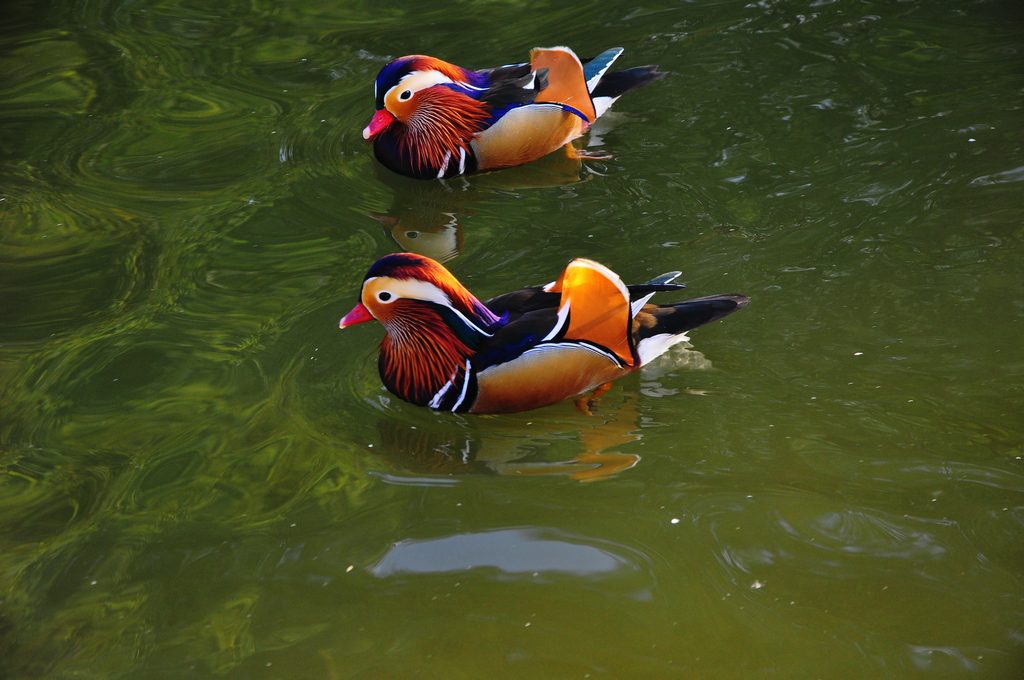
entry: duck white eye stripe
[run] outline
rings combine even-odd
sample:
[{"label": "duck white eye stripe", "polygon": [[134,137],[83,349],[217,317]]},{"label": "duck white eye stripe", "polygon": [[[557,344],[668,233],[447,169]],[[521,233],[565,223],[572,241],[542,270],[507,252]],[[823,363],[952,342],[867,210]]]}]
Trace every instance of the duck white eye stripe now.
[{"label": "duck white eye stripe", "polygon": [[450,84],[454,82],[449,78],[438,71],[430,69],[425,71],[413,71],[401,77],[398,82],[401,84],[408,79],[410,81],[405,85],[409,89],[415,91],[440,84]]},{"label": "duck white eye stripe", "polygon": [[[486,331],[453,306],[451,300],[447,294],[432,284],[427,282],[413,279],[393,279],[388,281],[388,290],[397,296],[409,299],[419,300],[438,304],[450,310],[461,322],[481,335],[489,337],[493,334]],[[369,282],[374,279],[368,279],[364,284],[364,289]]]}]

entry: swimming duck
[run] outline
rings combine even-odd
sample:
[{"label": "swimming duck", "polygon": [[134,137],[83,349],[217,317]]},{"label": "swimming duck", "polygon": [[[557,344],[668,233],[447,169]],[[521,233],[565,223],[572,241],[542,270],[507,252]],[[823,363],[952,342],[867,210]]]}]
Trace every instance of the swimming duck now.
[{"label": "swimming duck", "polygon": [[517,412],[544,406],[594,390],[597,395],[611,382],[645,365],[687,337],[687,331],[723,317],[748,304],[748,298],[738,294],[717,295],[664,305],[647,304],[653,293],[684,288],[672,282],[680,272],[665,274],[644,284],[625,286],[617,274],[599,263],[583,258],[572,259],[556,280],[544,286],[526,288],[480,302],[442,264],[422,255],[405,252],[385,256],[372,265],[363,281],[359,302],[340,320],[339,329],[376,319],[386,328],[379,352],[378,370],[386,388],[405,401],[438,410],[475,413]]},{"label": "swimming duck", "polygon": [[569,47],[533,48],[529,62],[481,70],[466,69],[434,57],[419,55],[403,56],[386,64],[375,79],[376,112],[363,131],[363,138],[372,141],[376,157],[384,166],[399,174],[422,179],[443,178],[524,164],[542,157],[564,146],[573,158],[608,159],[605,155],[582,155],[568,144],[580,136],[625,92],[665,75],[653,66],[643,66],[610,73],[608,69],[623,51],[621,47],[607,50],[591,59],[582,60]]}]

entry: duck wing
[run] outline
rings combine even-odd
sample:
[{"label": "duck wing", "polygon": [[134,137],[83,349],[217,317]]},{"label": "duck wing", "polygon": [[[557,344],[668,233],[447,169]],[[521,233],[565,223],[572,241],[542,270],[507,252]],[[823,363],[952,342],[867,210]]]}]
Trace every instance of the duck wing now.
[{"label": "duck wing", "polygon": [[[562,294],[547,291],[543,285],[525,288],[491,298],[483,303],[496,315],[513,319],[528,312],[544,309],[557,309]],[[682,273],[676,270],[661,275],[641,284],[626,285],[634,309],[640,309],[654,293],[682,290],[686,288],[685,284],[671,283]]]}]

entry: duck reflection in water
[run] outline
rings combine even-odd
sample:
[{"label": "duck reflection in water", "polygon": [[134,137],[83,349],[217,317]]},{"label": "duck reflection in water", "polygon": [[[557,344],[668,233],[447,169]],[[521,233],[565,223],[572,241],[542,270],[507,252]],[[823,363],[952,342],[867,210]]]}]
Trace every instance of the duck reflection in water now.
[{"label": "duck reflection in water", "polygon": [[391,418],[382,418],[377,422],[381,441],[376,450],[393,468],[406,473],[431,475],[492,474],[519,476],[566,476],[581,483],[605,479],[634,467],[641,459],[638,454],[620,452],[620,448],[643,438],[638,409],[641,394],[624,389],[616,399],[603,398],[599,409],[592,403],[592,417],[581,419],[570,401],[554,407],[545,412],[501,417],[483,416],[458,422],[433,418],[422,420],[414,425]]},{"label": "duck reflection in water", "polygon": [[570,185],[584,181],[590,177],[579,158],[571,158],[560,150],[533,163],[493,173],[429,182],[401,177],[376,166],[378,180],[392,188],[394,197],[390,208],[385,212],[369,212],[370,216],[382,224],[387,234],[405,250],[428,256],[441,262],[450,260],[462,252],[466,219],[473,215],[473,204],[499,193]]}]

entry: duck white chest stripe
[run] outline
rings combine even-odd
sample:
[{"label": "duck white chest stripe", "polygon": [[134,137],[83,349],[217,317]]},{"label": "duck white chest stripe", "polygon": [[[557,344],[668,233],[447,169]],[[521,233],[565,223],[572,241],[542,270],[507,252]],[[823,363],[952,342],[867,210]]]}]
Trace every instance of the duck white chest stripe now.
[{"label": "duck white chest stripe", "polygon": [[[441,165],[436,176],[439,179],[444,179],[448,172],[450,163],[453,155],[451,151],[446,151]],[[459,148],[459,159],[457,175],[465,175],[466,161],[467,156],[465,148]]]},{"label": "duck white chest stripe", "polygon": [[436,177],[441,180],[444,176],[447,170],[449,162],[451,158],[451,152],[446,150],[444,158]]},{"label": "duck white chest stripe", "polygon": [[461,392],[457,400],[451,409],[452,412],[456,412],[462,404],[467,394],[472,376],[472,371],[470,362],[467,358],[464,369],[464,379]]},{"label": "duck white chest stripe", "polygon": [[434,395],[428,405],[431,409],[436,409],[440,408],[441,402],[444,396],[452,386],[452,381],[450,380]]}]

